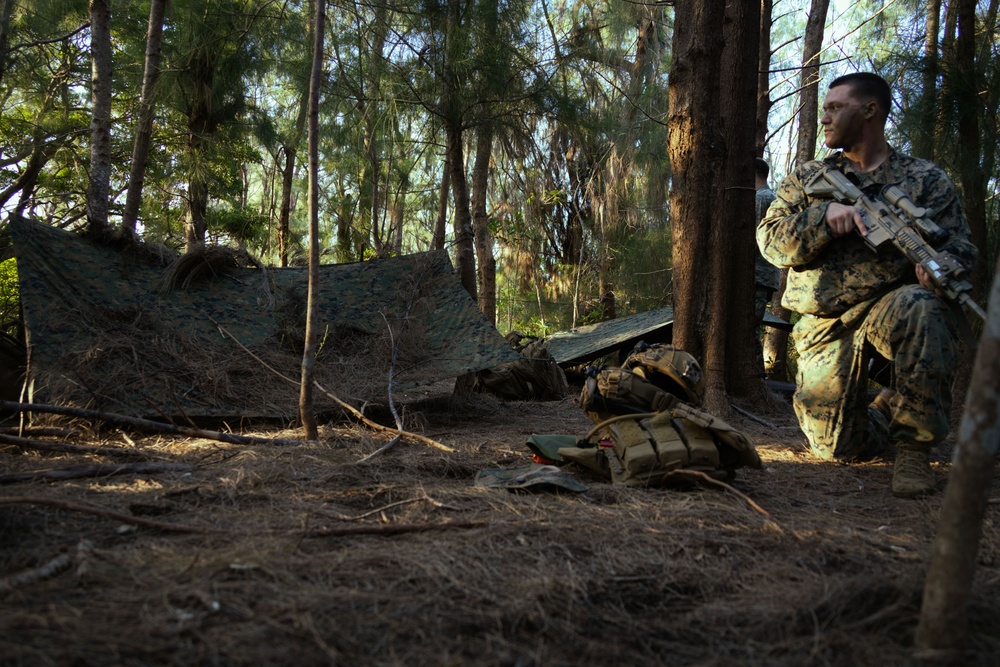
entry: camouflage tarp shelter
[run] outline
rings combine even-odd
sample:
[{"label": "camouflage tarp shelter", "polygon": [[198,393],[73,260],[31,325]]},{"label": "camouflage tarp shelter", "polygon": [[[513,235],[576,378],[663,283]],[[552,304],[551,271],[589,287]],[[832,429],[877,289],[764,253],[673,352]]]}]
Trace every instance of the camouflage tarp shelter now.
[{"label": "camouflage tarp shelter", "polygon": [[[547,350],[561,367],[583,364],[616,351],[627,353],[640,341],[648,343],[669,343],[672,335],[673,313],[670,307],[644,312],[552,334],[545,341]],[[764,325],[791,330],[791,325],[787,322],[766,312]]]},{"label": "camouflage tarp shelter", "polygon": [[[300,379],[307,291],[307,268],[214,268],[180,287],[164,286],[165,264],[133,244],[109,245],[13,215],[8,219],[14,239],[28,352],[27,381],[31,400],[145,416],[225,417],[295,417],[299,390],[273,372]],[[315,379],[342,400],[386,402],[391,361],[394,392],[453,377],[519,358],[460,285],[445,250],[389,259],[321,267],[318,300],[320,343]],[[316,392],[317,410],[335,405],[320,392]]]}]

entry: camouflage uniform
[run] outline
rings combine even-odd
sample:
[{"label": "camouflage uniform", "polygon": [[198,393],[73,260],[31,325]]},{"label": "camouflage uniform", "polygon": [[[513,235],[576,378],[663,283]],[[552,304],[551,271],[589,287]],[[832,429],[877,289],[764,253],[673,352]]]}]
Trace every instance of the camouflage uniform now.
[{"label": "camouflage uniform", "polygon": [[[755,303],[754,311],[756,336],[755,337],[755,353],[757,366],[760,372],[764,374],[764,366],[762,342],[760,337],[764,317],[769,303],[780,282],[780,270],[765,260],[758,249],[755,256],[755,284],[754,295]],[[756,190],[756,221],[758,225],[766,214],[770,205],[776,199],[775,194],[767,185]]]},{"label": "camouflage uniform", "polygon": [[[937,294],[916,284],[914,266],[893,248],[879,255],[867,247],[859,233],[834,238],[824,218],[829,200],[806,196],[803,186],[824,162],[812,161],[798,167],[779,187],[777,200],[757,229],[757,242],[766,260],[789,271],[782,305],[803,315],[794,330],[799,369],[793,406],[814,454],[824,459],[851,460],[876,455],[888,441],[927,447],[947,436],[951,397],[950,383],[957,356],[957,326],[953,311]],[[886,184],[896,184],[919,206],[923,206],[946,234],[934,247],[949,252],[970,271],[978,253],[970,240],[970,229],[954,189],[944,172],[932,163],[892,152],[886,161],[870,173],[856,173],[839,151],[823,161],[850,176],[868,197],[875,199]],[[866,388],[868,361],[874,349],[893,362],[896,394],[886,415],[868,405]]]}]

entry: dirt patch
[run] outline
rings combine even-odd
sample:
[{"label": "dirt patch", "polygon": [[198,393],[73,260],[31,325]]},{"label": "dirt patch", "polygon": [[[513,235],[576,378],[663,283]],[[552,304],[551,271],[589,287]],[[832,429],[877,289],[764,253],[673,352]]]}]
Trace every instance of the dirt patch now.
[{"label": "dirt patch", "polygon": [[[754,438],[765,468],[740,471],[733,486],[765,510],[767,517],[736,494],[715,490],[622,489],[573,468],[590,489],[584,494],[522,493],[474,488],[473,479],[481,469],[529,464],[525,439],[532,433],[585,433],[592,425],[572,402],[506,403],[485,396],[462,400],[434,393],[405,396],[407,425],[457,450],[450,454],[408,441],[363,465],[353,463],[383,445],[389,437],[340,423],[323,427],[320,442],[289,446],[239,446],[210,441],[93,431],[75,422],[76,433],[36,436],[41,439],[129,449],[140,460],[192,464],[191,471],[7,484],[0,488],[0,582],[50,566],[51,573],[0,592],[0,665],[168,665],[359,664],[386,665],[909,665],[928,554],[938,520],[940,496],[915,501],[895,500],[888,491],[891,463],[845,466],[815,462],[804,453],[790,408],[766,416],[767,426],[737,414],[732,422]],[[969,615],[970,649],[965,665],[994,665],[1000,652],[1000,533],[992,504],[988,510]],[[3,444],[0,465],[6,473],[107,462],[109,457],[76,453],[44,453]],[[935,471],[944,480],[950,452],[947,445],[936,452]],[[252,435],[289,438],[293,431],[260,427]],[[114,512],[147,521],[145,526],[115,518]]]}]

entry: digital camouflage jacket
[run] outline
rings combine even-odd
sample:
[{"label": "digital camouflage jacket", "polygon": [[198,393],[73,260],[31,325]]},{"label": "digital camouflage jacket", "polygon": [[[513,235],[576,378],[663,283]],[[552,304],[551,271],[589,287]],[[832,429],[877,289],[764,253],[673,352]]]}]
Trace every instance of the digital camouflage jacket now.
[{"label": "digital camouflage jacket", "polygon": [[839,169],[851,178],[870,199],[880,199],[882,189],[890,184],[899,186],[914,203],[927,209],[929,215],[944,231],[943,238],[933,243],[936,249],[949,252],[971,272],[978,252],[970,240],[971,232],[952,183],[940,168],[928,161],[903,155],[892,150],[888,159],[871,173],[857,173],[848,161],[839,150],[822,161],[811,161],[797,167],[779,186],[776,200],[758,226],[756,235],[759,248],[765,259],[776,266],[789,269],[782,305],[795,312],[823,317],[839,317],[849,322],[854,317],[842,315],[855,308],[861,315],[875,299],[904,284],[916,282],[915,268],[897,249],[889,248],[878,254],[867,246],[857,232],[835,239],[825,221],[826,208],[832,200],[805,195],[804,186],[824,163]]}]

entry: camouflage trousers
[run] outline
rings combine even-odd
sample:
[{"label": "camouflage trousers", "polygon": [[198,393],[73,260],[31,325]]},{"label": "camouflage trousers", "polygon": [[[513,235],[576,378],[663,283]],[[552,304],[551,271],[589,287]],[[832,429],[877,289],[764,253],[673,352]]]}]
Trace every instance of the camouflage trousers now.
[{"label": "camouflage trousers", "polygon": [[[859,317],[828,318],[806,315],[796,324],[794,334],[798,360],[797,388],[793,402],[799,422],[814,455],[825,460],[863,459],[879,453],[889,441],[931,445],[947,437],[951,404],[951,382],[958,355],[958,340],[955,316],[945,301],[932,292],[917,285],[906,285],[880,298]],[[891,420],[869,405],[867,386],[869,360],[874,350],[893,363],[895,395],[890,402]]]}]

